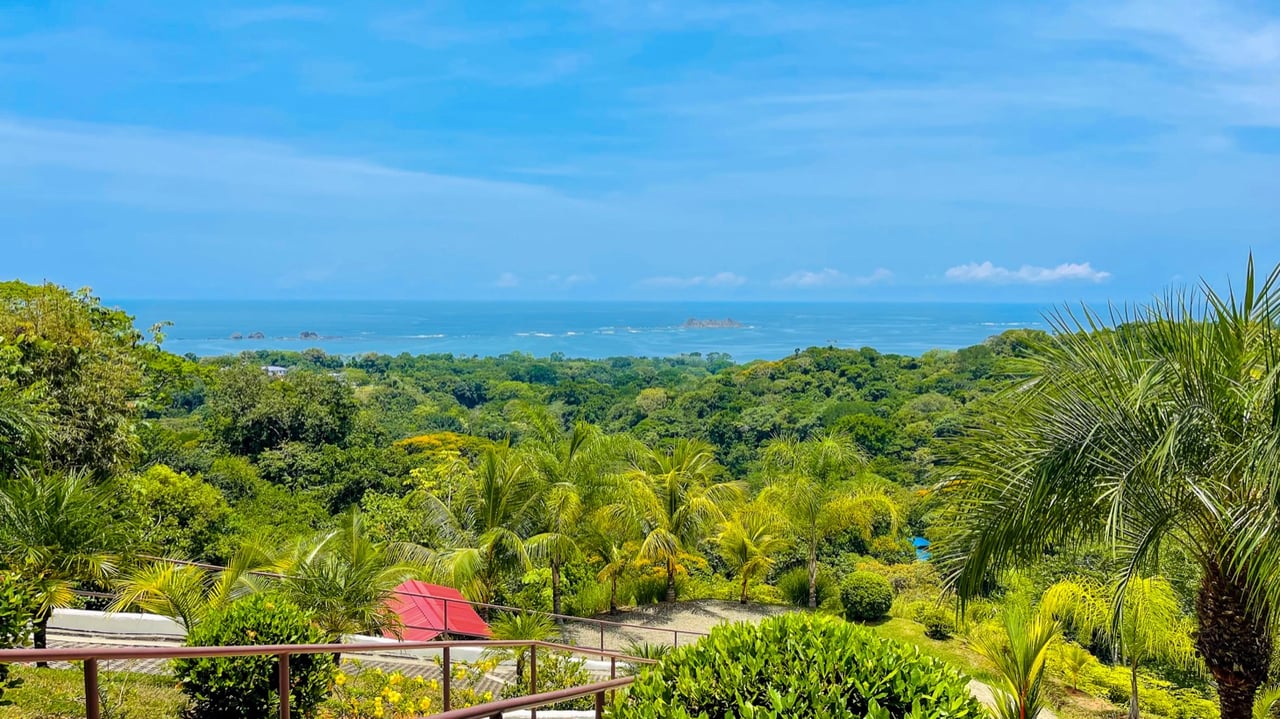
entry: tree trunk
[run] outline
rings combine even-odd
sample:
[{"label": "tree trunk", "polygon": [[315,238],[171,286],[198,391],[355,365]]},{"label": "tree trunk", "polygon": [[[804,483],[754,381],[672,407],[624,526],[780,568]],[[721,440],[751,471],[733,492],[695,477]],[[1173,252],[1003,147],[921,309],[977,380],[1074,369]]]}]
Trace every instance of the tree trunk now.
[{"label": "tree trunk", "polygon": [[609,614],[616,614],[618,611],[617,596],[617,585],[618,581],[616,577],[612,577],[610,581],[610,591]]},{"label": "tree trunk", "polygon": [[744,572],[742,575],[742,585],[739,603],[744,605],[748,603],[748,584],[749,576]]},{"label": "tree trunk", "polygon": [[816,544],[810,547],[808,562],[808,576],[809,584],[808,607],[811,609],[817,609],[817,588],[816,583],[817,567]]},{"label": "tree trunk", "polygon": [[1240,579],[1222,567],[1222,563],[1211,562],[1206,566],[1196,601],[1196,612],[1199,626],[1195,637],[1196,645],[1217,684],[1220,701],[1221,719],[1250,719],[1255,695],[1268,678],[1272,653],[1272,639],[1268,629],[1269,613]]},{"label": "tree trunk", "polygon": [[676,579],[676,569],[674,559],[669,559],[667,563],[666,572],[667,572],[666,601],[671,603],[675,602],[677,598]]},{"label": "tree trunk", "polygon": [[[47,637],[48,625],[51,615],[51,610],[40,610],[33,618],[33,647],[36,649],[43,649],[47,648]],[[48,663],[43,661],[35,663],[37,668],[48,668]]]},{"label": "tree trunk", "polygon": [[[557,615],[561,614],[560,567],[558,562],[550,562],[552,591],[553,613]],[[559,616],[554,619],[558,623],[562,621]]]},{"label": "tree trunk", "polygon": [[1138,669],[1138,665],[1137,661],[1133,661],[1130,666],[1131,672],[1130,682],[1131,686],[1131,690],[1129,708],[1129,719],[1140,719],[1139,708]]}]

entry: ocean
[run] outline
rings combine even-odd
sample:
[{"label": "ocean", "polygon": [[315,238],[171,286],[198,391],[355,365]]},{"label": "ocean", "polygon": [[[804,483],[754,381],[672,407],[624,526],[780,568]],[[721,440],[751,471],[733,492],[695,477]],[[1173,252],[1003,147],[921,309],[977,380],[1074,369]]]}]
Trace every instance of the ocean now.
[{"label": "ocean", "polygon": [[[725,353],[738,361],[779,358],[811,346],[872,347],[882,352],[916,355],[933,348],[954,349],[972,345],[1010,328],[1045,328],[1042,305],[992,303],[510,302],[380,301],[205,301],[127,300],[109,302],[136,316],[139,328],[171,320],[164,347],[173,353],[212,356],[262,349],[302,350],[313,346],[333,354],[397,353],[495,356],[517,351],[541,357],[560,352],[569,357],[670,356],[688,353]],[[689,321],[715,320],[714,326],[690,326]]]}]

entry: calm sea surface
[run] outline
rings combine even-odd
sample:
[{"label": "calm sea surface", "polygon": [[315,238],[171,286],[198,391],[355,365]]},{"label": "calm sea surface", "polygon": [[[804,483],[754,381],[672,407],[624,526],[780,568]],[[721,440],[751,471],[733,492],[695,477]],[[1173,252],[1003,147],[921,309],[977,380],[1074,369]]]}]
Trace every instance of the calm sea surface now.
[{"label": "calm sea surface", "polygon": [[[932,348],[961,348],[1014,327],[1044,328],[1043,306],[1022,304],[912,303],[834,303],[440,302],[386,301],[183,301],[127,300],[111,302],[135,315],[140,328],[162,320],[172,321],[164,348],[179,354],[218,355],[254,349],[302,350],[313,346],[336,354],[385,353],[446,353],[491,356],[517,351],[543,356],[559,352],[571,357],[668,356],[692,352],[723,352],[739,361],[781,357],[810,346],[873,347],[882,352],[915,355]],[[732,319],[741,326],[729,328],[685,328],[688,319]],[[261,332],[262,339],[247,338]]]}]

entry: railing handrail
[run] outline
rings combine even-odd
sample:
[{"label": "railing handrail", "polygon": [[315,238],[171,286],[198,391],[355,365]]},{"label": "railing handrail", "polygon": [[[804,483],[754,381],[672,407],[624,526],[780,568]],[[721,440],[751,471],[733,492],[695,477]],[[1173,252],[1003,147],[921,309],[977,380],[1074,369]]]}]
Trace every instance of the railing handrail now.
[{"label": "railing handrail", "polygon": [[629,663],[648,664],[655,660],[618,653],[536,640],[455,640],[451,641],[327,644],[242,645],[234,646],[176,647],[72,647],[0,649],[0,663],[22,663],[56,661],[148,659],[165,659],[331,653],[353,654],[425,649],[464,648],[500,649],[505,648],[537,648],[609,658]]},{"label": "railing handrail", "polygon": [[[606,626],[668,634],[673,635],[673,645],[677,645],[680,635],[699,637],[709,636],[706,632],[692,630],[674,629],[600,619],[592,617],[582,617],[489,603],[477,602],[471,600],[442,597],[410,591],[397,590],[398,594],[443,602],[446,607],[449,603],[469,605],[474,608],[479,608],[544,616],[557,620],[564,620],[589,624],[599,627]],[[174,558],[142,554],[137,556],[141,559],[222,571],[228,568],[224,566]],[[287,579],[289,575],[263,570],[248,570],[248,574],[278,579]],[[452,630],[448,627],[412,627],[447,632]]]},{"label": "railing handrail", "polygon": [[[627,685],[632,681],[631,677],[615,677],[618,659],[630,664],[654,664],[655,660],[605,651],[535,640],[460,640],[450,641],[332,644],[294,644],[190,647],[82,647],[30,649],[0,649],[0,663],[22,663],[60,661],[83,661],[87,719],[100,719],[99,682],[99,661],[135,659],[172,659],[218,657],[275,656],[278,660],[279,719],[290,719],[289,695],[291,691],[289,657],[293,655],[340,653],[347,655],[410,649],[441,649],[444,712],[434,716],[452,719],[498,716],[504,711],[527,708],[536,714],[536,707],[595,694],[596,717],[602,716],[605,692]],[[537,648],[610,658],[610,680],[586,685],[491,702],[457,710],[450,710],[451,661],[450,651],[455,648],[523,648],[532,650],[529,658],[530,690],[535,692],[537,684]]]},{"label": "railing handrail", "polygon": [[554,703],[595,695],[597,716],[602,708],[604,693],[633,683],[634,677],[627,676],[608,680],[588,685],[557,690],[481,704],[430,715],[429,719],[479,719],[501,715],[505,712],[523,709],[532,709]]}]

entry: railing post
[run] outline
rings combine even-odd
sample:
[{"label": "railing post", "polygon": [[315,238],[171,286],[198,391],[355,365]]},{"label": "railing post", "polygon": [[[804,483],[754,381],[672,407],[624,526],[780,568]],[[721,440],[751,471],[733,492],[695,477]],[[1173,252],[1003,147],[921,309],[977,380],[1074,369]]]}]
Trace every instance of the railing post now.
[{"label": "railing post", "polygon": [[595,715],[596,719],[602,719],[604,713],[605,699],[605,691],[600,691],[595,694]]},{"label": "railing post", "polygon": [[673,649],[678,648],[679,646],[679,630],[673,630]]},{"label": "railing post", "polygon": [[87,719],[100,719],[100,706],[98,660],[93,658],[84,660],[84,682]]},{"label": "railing post", "polygon": [[[537,645],[531,642],[530,647],[530,660],[529,664],[530,672],[530,695],[538,694],[537,673]],[[536,707],[530,707],[530,719],[536,719]]]},{"label": "railing post", "polygon": [[446,646],[442,648],[442,667],[443,671],[442,684],[442,697],[443,711],[447,711],[451,710],[451,674],[450,647]]},{"label": "railing post", "polygon": [[447,598],[443,598],[443,622],[444,626],[441,633],[444,634],[446,640],[448,639],[449,627],[448,617],[449,615],[449,606],[450,600]]},{"label": "railing post", "polygon": [[290,694],[291,682],[290,677],[289,654],[281,653],[278,657],[278,682],[279,704],[279,719],[290,719]]},{"label": "railing post", "polygon": [[600,651],[605,651],[605,626],[603,623],[599,623],[599,631]]}]

